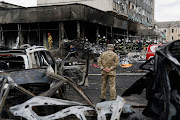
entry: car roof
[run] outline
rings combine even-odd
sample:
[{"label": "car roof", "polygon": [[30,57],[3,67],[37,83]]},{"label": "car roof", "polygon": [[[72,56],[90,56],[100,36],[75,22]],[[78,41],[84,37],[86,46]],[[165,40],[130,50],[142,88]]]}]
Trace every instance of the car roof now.
[{"label": "car roof", "polygon": [[26,54],[27,51],[40,51],[45,50],[49,51],[43,46],[34,46],[27,48],[23,48],[13,49],[6,47],[3,46],[3,48],[1,45],[0,50],[0,54],[6,54],[4,53],[16,55],[16,54],[20,55],[18,54]]}]

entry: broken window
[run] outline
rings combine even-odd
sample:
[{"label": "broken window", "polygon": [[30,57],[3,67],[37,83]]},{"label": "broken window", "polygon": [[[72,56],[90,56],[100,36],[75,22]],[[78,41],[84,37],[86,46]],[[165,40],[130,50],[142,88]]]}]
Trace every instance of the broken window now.
[{"label": "broken window", "polygon": [[19,57],[0,57],[0,68],[1,70],[5,70],[20,69],[25,69],[25,66],[23,57],[17,56]]},{"label": "broken window", "polygon": [[54,61],[52,57],[48,51],[39,51],[41,58],[40,59],[42,63],[41,62],[41,67],[44,66],[46,66],[51,65],[55,71],[55,65]]},{"label": "broken window", "polygon": [[48,51],[36,51],[38,52],[34,52],[30,54],[32,62],[33,68],[42,67],[46,67],[50,65],[54,68],[52,69],[55,69],[55,64],[53,59]]}]

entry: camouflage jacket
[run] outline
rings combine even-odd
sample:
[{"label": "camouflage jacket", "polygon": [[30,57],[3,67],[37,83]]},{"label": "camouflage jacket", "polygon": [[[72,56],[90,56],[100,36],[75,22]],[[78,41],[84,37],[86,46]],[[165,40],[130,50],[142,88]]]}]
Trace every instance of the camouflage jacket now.
[{"label": "camouflage jacket", "polygon": [[[119,63],[119,59],[117,54],[112,51],[105,51],[107,52],[103,52],[100,56],[98,60],[98,64],[99,66],[102,71],[101,73],[103,74],[112,75],[116,75],[116,68]],[[102,70],[103,69],[105,68],[111,68],[111,71],[108,73]]]}]

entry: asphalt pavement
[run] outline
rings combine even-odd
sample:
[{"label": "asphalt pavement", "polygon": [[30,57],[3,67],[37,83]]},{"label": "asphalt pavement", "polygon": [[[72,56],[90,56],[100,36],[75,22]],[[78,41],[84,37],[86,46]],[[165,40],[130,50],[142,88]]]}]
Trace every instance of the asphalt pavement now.
[{"label": "asphalt pavement", "polygon": [[[94,104],[100,102],[100,98],[101,84],[102,82],[101,77],[100,75],[90,76],[88,77],[89,81],[89,87],[82,87],[86,94],[91,100]],[[134,83],[143,76],[141,75],[119,75],[117,76],[116,77],[116,85],[117,95],[121,96],[124,91],[126,90]],[[134,105],[146,105],[147,101],[146,100],[145,94],[145,90],[144,90],[141,95],[133,95],[126,97],[124,97],[126,101],[126,103]],[[131,68],[127,69],[121,68],[119,65],[117,68],[117,73],[125,73],[129,72],[132,73],[135,71],[139,70],[139,66],[143,63],[137,63]],[[99,68],[97,68],[96,64],[91,64],[89,68],[89,74],[100,74],[100,72],[101,72]],[[136,111],[134,115],[136,117],[138,117],[138,119],[145,119],[145,118],[142,114],[143,108],[137,108],[133,111]],[[106,99],[107,101],[110,100],[109,85],[108,86],[107,93],[107,97]],[[91,66],[92,65],[94,66]]]},{"label": "asphalt pavement", "polygon": [[[123,73],[120,75],[117,75],[116,78],[116,83],[117,95],[121,96],[123,92],[127,89],[134,83],[144,75],[122,75],[122,74],[131,73],[139,73],[143,72],[143,74],[147,73],[145,72],[140,70],[139,67],[142,63],[134,63],[132,67],[128,68],[125,69],[120,66],[118,66],[116,70],[117,74]],[[90,64],[89,69],[89,74],[94,75],[88,77],[89,81],[89,87],[85,87],[83,88],[89,97],[90,98],[92,98],[92,101],[95,103],[99,102],[100,98],[101,84],[102,83],[101,76],[101,70],[98,68],[97,63],[93,63],[95,64]],[[145,95],[143,92],[143,94],[139,96],[140,95],[132,95],[137,97],[132,98],[134,102],[145,101]],[[107,100],[109,100],[109,87],[108,85],[107,94]],[[131,96],[130,98],[129,96],[128,100],[132,100]],[[141,72],[136,72],[139,71]]]}]

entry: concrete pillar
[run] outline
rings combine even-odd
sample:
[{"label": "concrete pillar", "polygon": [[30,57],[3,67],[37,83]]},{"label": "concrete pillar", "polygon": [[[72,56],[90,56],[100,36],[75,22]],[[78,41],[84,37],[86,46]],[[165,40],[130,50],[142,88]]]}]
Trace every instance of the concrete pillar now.
[{"label": "concrete pillar", "polygon": [[113,32],[113,28],[111,27],[111,39],[113,37],[113,33],[112,32]]},{"label": "concrete pillar", "polygon": [[24,44],[24,40],[23,35],[21,29],[21,24],[18,24],[18,33],[19,41],[19,45],[23,45]]},{"label": "concrete pillar", "polygon": [[97,25],[96,32],[96,42],[97,42],[99,38],[98,39],[99,31],[99,25]]},{"label": "concrete pillar", "polygon": [[97,25],[96,32],[96,38],[99,34],[99,25]]},{"label": "concrete pillar", "polygon": [[4,34],[2,26],[1,25],[0,31],[1,29],[1,39],[0,37],[1,41],[0,45],[1,43],[1,46],[5,46],[5,42],[4,35],[2,34]]},{"label": "concrete pillar", "polygon": [[127,40],[129,40],[129,35],[128,28],[126,34],[127,32]]},{"label": "concrete pillar", "polygon": [[85,37],[84,24],[80,27],[82,27],[82,31],[81,36],[83,39]]},{"label": "concrete pillar", "polygon": [[38,22],[38,37],[39,43],[37,44],[41,45],[40,32],[40,26]]},{"label": "concrete pillar", "polygon": [[80,23],[81,22],[77,21],[77,39],[81,38],[80,37]]},{"label": "concrete pillar", "polygon": [[113,28],[111,26],[111,36],[110,43],[113,43],[114,42],[113,35]]},{"label": "concrete pillar", "polygon": [[2,28],[0,24],[0,46],[2,46]]},{"label": "concrete pillar", "polygon": [[30,44],[30,32],[28,32],[27,37],[27,44]]},{"label": "concrete pillar", "polygon": [[[106,39],[108,36],[108,27],[106,27]],[[102,37],[103,37],[103,36],[102,35]]]},{"label": "concrete pillar", "polygon": [[43,35],[43,46],[47,48],[48,48],[48,46],[47,41],[48,41],[46,36],[46,32],[44,30]]},{"label": "concrete pillar", "polygon": [[27,36],[28,34],[27,39],[27,43],[30,44],[30,27],[28,23],[28,28],[29,28],[28,32]]},{"label": "concrete pillar", "polygon": [[62,41],[64,38],[64,23],[63,22],[59,22],[59,49],[63,48],[62,47],[61,44],[62,46]]}]

